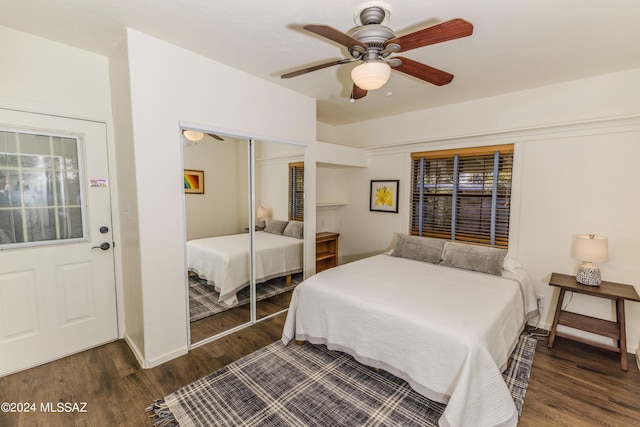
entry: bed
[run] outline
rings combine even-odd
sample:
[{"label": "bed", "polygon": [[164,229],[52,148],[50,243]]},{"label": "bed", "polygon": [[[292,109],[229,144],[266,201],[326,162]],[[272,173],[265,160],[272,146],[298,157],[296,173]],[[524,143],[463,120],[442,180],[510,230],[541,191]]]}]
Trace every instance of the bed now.
[{"label": "bed", "polygon": [[[249,233],[238,234],[197,239],[188,241],[186,246],[188,270],[195,273],[213,286],[220,293],[219,302],[230,307],[237,304],[236,292],[249,285],[250,275],[250,237]],[[282,234],[259,231],[254,233],[256,283],[262,283],[273,278],[286,276],[303,271],[303,241],[301,237],[294,237]]]},{"label": "bed", "polygon": [[532,285],[525,271],[521,269],[501,270],[506,263],[502,254],[499,275],[482,272],[482,261],[464,262],[462,267],[476,266],[472,268],[459,268],[445,262],[444,255],[438,255],[434,263],[394,254],[382,254],[324,271],[305,280],[294,291],[281,340],[286,344],[293,340],[327,345],[330,349],[346,352],[365,365],[381,368],[405,380],[418,392],[433,400],[448,404],[439,422],[441,426],[511,426],[517,424],[518,416],[515,405],[501,374],[527,321],[538,313]]}]

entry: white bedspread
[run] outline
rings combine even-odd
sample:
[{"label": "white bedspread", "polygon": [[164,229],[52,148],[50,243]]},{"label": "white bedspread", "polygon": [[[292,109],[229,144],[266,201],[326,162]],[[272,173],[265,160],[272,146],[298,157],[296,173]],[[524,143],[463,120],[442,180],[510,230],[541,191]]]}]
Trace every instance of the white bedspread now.
[{"label": "white bedspread", "polygon": [[384,369],[408,381],[415,390],[429,398],[448,405],[439,422],[441,426],[516,426],[517,410],[501,374],[527,320],[538,312],[532,286],[525,272],[516,274],[507,272],[502,277],[446,267],[385,255],[379,255],[325,271],[309,278],[299,285],[294,292],[284,329],[282,341],[286,344],[293,340],[306,340],[348,353],[364,364]]},{"label": "white bedspread", "polygon": [[[197,239],[187,242],[187,260],[188,270],[193,271],[213,285],[220,294],[219,301],[229,305],[237,303],[236,292],[248,285],[250,278],[250,233],[239,234]],[[260,283],[273,278],[303,271],[303,240],[291,237],[262,232],[255,232],[255,260],[256,282]]]}]

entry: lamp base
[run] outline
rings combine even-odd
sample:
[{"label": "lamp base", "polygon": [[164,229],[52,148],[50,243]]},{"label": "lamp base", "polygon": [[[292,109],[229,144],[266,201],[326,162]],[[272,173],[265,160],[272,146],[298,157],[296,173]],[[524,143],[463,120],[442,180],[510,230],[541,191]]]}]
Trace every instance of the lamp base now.
[{"label": "lamp base", "polygon": [[599,286],[601,282],[601,274],[599,268],[595,267],[579,266],[576,277],[577,282],[584,285],[593,286]]}]

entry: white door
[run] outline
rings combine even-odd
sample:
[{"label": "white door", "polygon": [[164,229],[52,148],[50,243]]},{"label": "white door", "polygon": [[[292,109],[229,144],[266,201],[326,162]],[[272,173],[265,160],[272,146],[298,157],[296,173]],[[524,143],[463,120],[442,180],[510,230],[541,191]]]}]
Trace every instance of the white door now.
[{"label": "white door", "polygon": [[117,339],[117,318],[107,150],[105,125],[101,123],[0,109],[0,376],[46,362]]}]

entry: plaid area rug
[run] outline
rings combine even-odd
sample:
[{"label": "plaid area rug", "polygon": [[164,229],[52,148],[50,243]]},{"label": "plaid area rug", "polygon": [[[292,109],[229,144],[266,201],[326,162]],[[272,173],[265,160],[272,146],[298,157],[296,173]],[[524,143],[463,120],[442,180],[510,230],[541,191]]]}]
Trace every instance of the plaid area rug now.
[{"label": "plaid area rug", "polygon": [[[218,302],[219,294],[212,285],[207,284],[206,279],[202,279],[195,275],[189,275],[189,293],[190,321],[193,322],[223,311],[249,303],[249,286],[237,292],[238,304],[231,306],[222,305]],[[302,281],[302,273],[292,274],[291,285],[286,286],[285,277],[275,278],[257,285],[256,296],[258,301],[280,294],[294,288]]]},{"label": "plaid area rug", "polygon": [[[307,343],[301,346],[293,344],[286,346],[277,341],[155,402],[148,408],[156,426],[168,427],[207,426],[360,426],[372,424],[394,426],[437,426],[446,405],[434,402],[413,391],[406,382],[382,370],[378,371],[360,364],[347,354],[328,350],[326,346]],[[523,334],[513,354],[510,366],[503,374],[520,415],[524,400],[537,340],[528,334]]]}]

